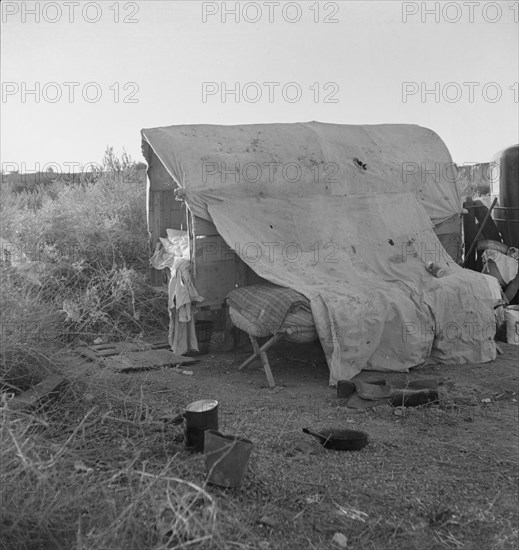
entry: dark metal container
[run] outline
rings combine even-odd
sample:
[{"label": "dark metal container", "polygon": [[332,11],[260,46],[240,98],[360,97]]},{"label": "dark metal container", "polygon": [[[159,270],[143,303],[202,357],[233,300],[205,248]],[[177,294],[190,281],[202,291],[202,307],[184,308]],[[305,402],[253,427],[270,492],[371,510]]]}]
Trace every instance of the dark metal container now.
[{"label": "dark metal container", "polygon": [[205,435],[205,441],[204,456],[208,483],[226,487],[238,487],[242,484],[247,468],[253,446],[252,442],[247,439],[235,436],[222,434],[214,430],[206,430]]},{"label": "dark metal container", "polygon": [[205,354],[209,353],[211,339],[212,337],[214,322],[209,320],[198,320],[195,324],[195,331],[199,349],[199,354]]},{"label": "dark metal container", "polygon": [[205,431],[209,429],[218,430],[218,401],[214,400],[200,400],[190,404],[185,408],[184,415],[184,433],[186,446],[198,452],[204,452],[204,441]]},{"label": "dark metal container", "polygon": [[356,391],[354,383],[350,381],[344,380],[339,380],[337,384],[337,398],[347,398]]},{"label": "dark metal container", "polygon": [[519,145],[513,145],[501,151],[495,155],[493,160],[492,195],[495,196],[499,195],[499,202],[493,211],[493,218],[506,244],[510,246],[519,247]]}]

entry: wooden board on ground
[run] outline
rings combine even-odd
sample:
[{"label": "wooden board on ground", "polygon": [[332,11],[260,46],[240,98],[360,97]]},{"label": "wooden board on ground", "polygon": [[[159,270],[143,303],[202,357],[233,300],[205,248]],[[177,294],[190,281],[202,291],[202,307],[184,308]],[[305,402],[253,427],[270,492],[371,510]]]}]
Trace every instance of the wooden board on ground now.
[{"label": "wooden board on ground", "polygon": [[48,377],[28,390],[12,398],[8,403],[8,409],[15,411],[23,411],[43,404],[54,397],[57,396],[63,387],[66,379],[62,376],[58,375],[54,375]]},{"label": "wooden board on ground", "polygon": [[89,347],[99,355],[103,357],[107,357],[127,352],[152,350],[161,349],[167,349],[170,347],[168,341],[163,341],[158,343],[144,342],[140,343],[130,342],[120,342],[104,344],[92,345]]},{"label": "wooden board on ground", "polygon": [[77,346],[74,351],[87,358],[96,361],[102,358],[114,356],[125,353],[140,351],[155,350],[169,349],[170,347],[166,337],[159,337],[155,340],[139,342],[112,342],[104,344],[94,344],[87,347],[85,346]]},{"label": "wooden board on ground", "polygon": [[118,372],[132,372],[146,370],[156,369],[168,366],[176,367],[177,366],[196,364],[197,360],[192,358],[176,355],[172,352],[168,350],[150,350],[146,351],[124,353],[119,355],[101,358],[106,367],[110,368]]}]

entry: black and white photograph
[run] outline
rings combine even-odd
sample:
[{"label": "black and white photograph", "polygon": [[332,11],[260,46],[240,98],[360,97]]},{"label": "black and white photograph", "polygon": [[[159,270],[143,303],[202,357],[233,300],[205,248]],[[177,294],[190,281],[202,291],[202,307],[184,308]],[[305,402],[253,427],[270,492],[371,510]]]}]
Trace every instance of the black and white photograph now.
[{"label": "black and white photograph", "polygon": [[519,1],[284,0],[262,1],[142,0],[0,1],[0,550],[516,550],[519,538]]}]

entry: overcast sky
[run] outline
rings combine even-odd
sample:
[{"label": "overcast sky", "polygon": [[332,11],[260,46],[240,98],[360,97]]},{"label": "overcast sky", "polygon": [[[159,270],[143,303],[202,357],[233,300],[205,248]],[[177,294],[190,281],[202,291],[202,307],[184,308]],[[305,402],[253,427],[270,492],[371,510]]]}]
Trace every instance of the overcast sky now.
[{"label": "overcast sky", "polygon": [[5,169],[34,170],[36,164],[56,163],[61,167],[99,161],[107,144],[140,160],[140,128],[184,124],[232,124],[317,121],[348,124],[413,123],[433,129],[445,141],[456,163],[486,162],[499,150],[518,141],[518,2],[433,2],[365,1],[233,2],[165,1],[111,2],[2,2],[1,73],[2,84],[1,161]]}]

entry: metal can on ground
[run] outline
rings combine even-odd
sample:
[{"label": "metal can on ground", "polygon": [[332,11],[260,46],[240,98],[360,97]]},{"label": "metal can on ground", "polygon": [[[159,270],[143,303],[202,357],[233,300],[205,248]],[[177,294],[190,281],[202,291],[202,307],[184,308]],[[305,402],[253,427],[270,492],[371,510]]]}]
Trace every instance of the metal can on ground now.
[{"label": "metal can on ground", "polygon": [[204,452],[204,439],[205,431],[209,429],[218,430],[218,401],[210,399],[205,399],[194,402],[190,404],[185,408],[184,415],[184,433],[186,446],[198,452]]}]

